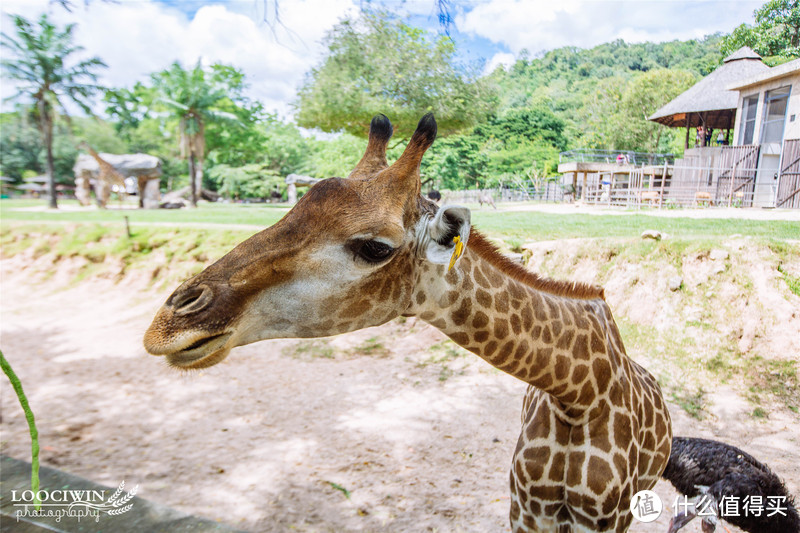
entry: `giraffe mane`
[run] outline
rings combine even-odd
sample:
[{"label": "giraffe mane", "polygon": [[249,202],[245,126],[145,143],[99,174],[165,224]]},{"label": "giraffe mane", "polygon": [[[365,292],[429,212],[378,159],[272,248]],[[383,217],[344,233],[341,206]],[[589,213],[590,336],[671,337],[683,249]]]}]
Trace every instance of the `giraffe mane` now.
[{"label": "giraffe mane", "polygon": [[468,240],[468,248],[474,251],[479,256],[513,279],[538,290],[558,296],[580,299],[605,299],[603,287],[582,282],[558,280],[543,277],[529,270],[502,254],[497,247],[473,227]]}]

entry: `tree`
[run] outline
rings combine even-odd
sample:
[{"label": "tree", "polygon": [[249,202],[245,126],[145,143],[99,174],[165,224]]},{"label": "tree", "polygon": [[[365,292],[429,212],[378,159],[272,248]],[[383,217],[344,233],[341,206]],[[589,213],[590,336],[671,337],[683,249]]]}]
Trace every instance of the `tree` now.
[{"label": "tree", "polygon": [[64,106],[67,100],[76,104],[87,114],[91,114],[90,99],[100,87],[95,84],[97,78],[96,69],[106,66],[99,58],[95,57],[68,65],[69,57],[83,48],[72,44],[74,24],[67,25],[62,31],[50,22],[46,14],[39,17],[38,26],[18,15],[13,15],[12,19],[16,30],[16,39],[2,33],[2,45],[14,55],[15,59],[2,61],[5,76],[17,82],[19,92],[11,98],[30,97],[35,105],[38,125],[46,151],[46,166],[48,177],[51,208],[57,208],[55,173],[53,158],[53,126],[56,113],[60,110],[68,116]]},{"label": "tree", "polygon": [[20,112],[14,113],[3,113],[0,117],[0,175],[13,178],[17,182],[21,181],[25,172],[31,170],[38,171],[37,175],[43,173],[39,167],[38,157],[42,144],[41,136],[35,124],[31,124],[28,113]]},{"label": "tree", "polygon": [[646,119],[654,112],[695,83],[696,79],[692,73],[683,70],[655,69],[629,79],[621,77],[608,78],[600,83],[595,94],[587,103],[583,111],[585,132],[584,141],[591,147],[615,150],[635,150],[647,152],[659,152],[667,149],[670,139],[669,128]]},{"label": "tree", "polygon": [[495,96],[486,81],[478,78],[478,73],[458,66],[455,60],[455,46],[447,37],[430,38],[423,30],[411,27],[384,14],[364,14],[358,21],[344,20],[329,33],[326,40],[330,53],[321,66],[312,70],[299,92],[297,120],[299,126],[320,129],[327,132],[345,131],[362,138],[367,135],[370,120],[376,113],[383,113],[391,118],[397,138],[407,138],[413,132],[422,112],[435,112],[440,134],[448,134],[468,127],[483,119],[494,106]]},{"label": "tree", "polygon": [[157,96],[155,88],[144,86],[141,82],[136,82],[132,89],[123,88],[106,90],[103,99],[106,105],[106,113],[114,119],[114,127],[118,134],[129,142],[133,140],[133,136],[143,121],[150,117],[149,113]]},{"label": "tree", "polygon": [[624,121],[616,136],[620,148],[628,147],[647,152],[656,153],[661,151],[661,140],[670,129],[655,122],[647,120],[653,113],[690,87],[697,81],[691,73],[679,70],[656,69],[636,77],[627,84],[622,97],[621,105],[622,117]]},{"label": "tree", "polygon": [[755,26],[744,24],[740,25],[729,35],[724,37],[721,46],[722,52],[727,55],[744,46],[748,46],[766,58],[777,57],[779,61],[800,57],[800,0],[770,0],[760,8],[754,11]]},{"label": "tree", "polygon": [[196,208],[199,189],[202,187],[202,167],[205,156],[206,144],[206,127],[209,122],[218,121],[237,122],[236,114],[221,109],[224,104],[231,103],[230,94],[235,95],[242,85],[242,75],[232,68],[215,65],[210,72],[204,70],[199,61],[192,70],[186,70],[177,61],[169,68],[152,76],[154,84],[160,95],[158,101],[164,105],[178,121],[180,138],[181,156],[189,160],[189,169],[191,197],[191,205]]},{"label": "tree", "polygon": [[452,136],[439,140],[429,149],[422,161],[421,171],[423,182],[431,181],[431,188],[442,188],[454,190],[485,186],[486,170],[488,158],[481,146],[481,139],[473,135],[456,134]]}]

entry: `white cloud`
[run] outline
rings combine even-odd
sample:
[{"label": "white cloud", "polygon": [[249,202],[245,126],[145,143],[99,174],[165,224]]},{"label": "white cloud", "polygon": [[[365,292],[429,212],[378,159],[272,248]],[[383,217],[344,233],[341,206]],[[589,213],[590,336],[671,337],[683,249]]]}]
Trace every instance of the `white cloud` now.
[{"label": "white cloud", "polygon": [[[220,62],[232,65],[244,71],[250,88],[247,95],[264,103],[265,107],[286,115],[305,73],[320,60],[325,51],[319,41],[344,15],[357,12],[353,0],[303,0],[281,3],[281,18],[287,29],[279,26],[274,31],[255,14],[234,12],[221,5],[209,5],[200,8],[190,21],[183,12],[159,3],[148,1],[108,3],[93,0],[85,10],[82,3],[71,14],[42,0],[20,1],[3,1],[2,13],[18,13],[30,19],[47,10],[59,25],[76,21],[75,35],[77,44],[84,46],[88,56],[98,55],[109,67],[102,72],[102,84],[111,87],[130,86],[137,81],[145,81],[151,73],[160,71],[176,60],[189,67],[201,58],[204,64]],[[10,96],[12,89],[8,83],[2,83],[2,97]],[[3,32],[14,33],[4,15]]]},{"label": "white cloud", "polygon": [[[85,9],[83,0],[73,0],[76,7],[71,14],[45,0],[3,0],[0,8],[4,14],[0,25],[5,32],[14,33],[6,13],[19,13],[30,19],[47,10],[59,25],[76,21],[75,40],[86,48],[86,56],[100,56],[110,67],[102,72],[102,83],[111,87],[129,86],[177,60],[190,67],[200,58],[206,64],[220,61],[242,69],[250,86],[248,96],[263,102],[266,107],[287,116],[304,75],[324,57],[325,50],[319,41],[343,16],[357,14],[363,0],[285,0],[280,3],[282,26],[271,28],[262,21],[261,2],[250,0],[201,6],[190,20],[183,11],[152,0],[124,0],[114,3],[92,0]],[[511,63],[523,48],[535,53],[567,45],[587,47],[617,39],[633,42],[696,38],[717,31],[729,32],[740,23],[752,20],[752,13],[763,1],[696,1],[484,0],[455,5],[456,23],[460,35],[475,39],[457,43],[465,49],[474,46],[480,56],[492,57],[486,64],[486,70]],[[388,7],[403,12],[432,31],[438,30],[434,0],[407,0],[402,3],[384,0]],[[6,97],[13,93],[13,85],[5,80],[0,85],[0,96]],[[377,0],[372,6],[382,6]]]},{"label": "white cloud", "polygon": [[590,47],[617,39],[634,42],[697,38],[719,31],[728,32],[743,22],[752,22],[752,13],[763,1],[710,2],[694,1],[616,1],[564,0],[557,2],[550,0],[486,0],[467,13],[457,16],[459,31],[504,45],[516,54],[525,49],[534,54],[563,46]]},{"label": "white cloud", "polygon": [[484,70],[484,74],[488,74],[494,71],[497,67],[501,65],[505,68],[511,65],[515,62],[515,58],[514,54],[503,52],[497,52],[486,64]]}]

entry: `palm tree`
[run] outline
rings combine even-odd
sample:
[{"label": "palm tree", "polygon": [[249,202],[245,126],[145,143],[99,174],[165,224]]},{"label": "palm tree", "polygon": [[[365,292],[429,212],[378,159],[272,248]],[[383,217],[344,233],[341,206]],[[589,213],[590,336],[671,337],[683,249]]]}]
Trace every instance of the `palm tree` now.
[{"label": "palm tree", "polygon": [[212,74],[206,73],[199,61],[193,69],[187,70],[182,67],[179,62],[175,62],[166,70],[153,75],[154,84],[161,94],[159,101],[167,106],[179,122],[181,157],[188,158],[191,196],[191,206],[196,207],[197,199],[202,186],[202,169],[205,153],[205,126],[210,121],[236,121],[237,117],[231,113],[220,111],[219,105],[229,100],[229,95],[226,85]]},{"label": "palm tree", "polygon": [[106,66],[99,58],[95,57],[68,65],[65,59],[84,48],[72,44],[74,24],[67,25],[62,31],[48,20],[47,15],[43,14],[36,25],[19,15],[11,15],[16,31],[16,39],[2,33],[2,45],[14,55],[16,59],[5,59],[1,61],[5,77],[16,81],[18,92],[9,99],[24,97],[32,98],[42,139],[46,149],[47,167],[51,208],[57,208],[54,165],[52,151],[54,118],[59,110],[68,116],[64,104],[68,99],[91,116],[90,99],[100,87],[94,84],[98,77],[92,70]]}]

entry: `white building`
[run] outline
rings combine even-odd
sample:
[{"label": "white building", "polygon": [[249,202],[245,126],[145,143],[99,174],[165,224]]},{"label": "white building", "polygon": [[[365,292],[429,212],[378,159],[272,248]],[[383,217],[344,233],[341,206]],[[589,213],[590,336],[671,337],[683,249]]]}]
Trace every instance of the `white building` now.
[{"label": "white building", "polygon": [[726,58],[719,68],[654,113],[649,119],[668,126],[686,128],[685,152],[682,159],[677,159],[671,174],[662,188],[663,199],[686,205],[701,199],[713,205],[732,205],[746,207],[783,207],[800,208],[800,72],[800,59],[771,68],[763,64],[761,57],[746,46]]},{"label": "white building", "polygon": [[749,146],[758,151],[753,206],[800,207],[800,59],[771,68],[765,72],[733,84],[728,88],[739,92],[739,97],[733,138],[735,146]]}]

